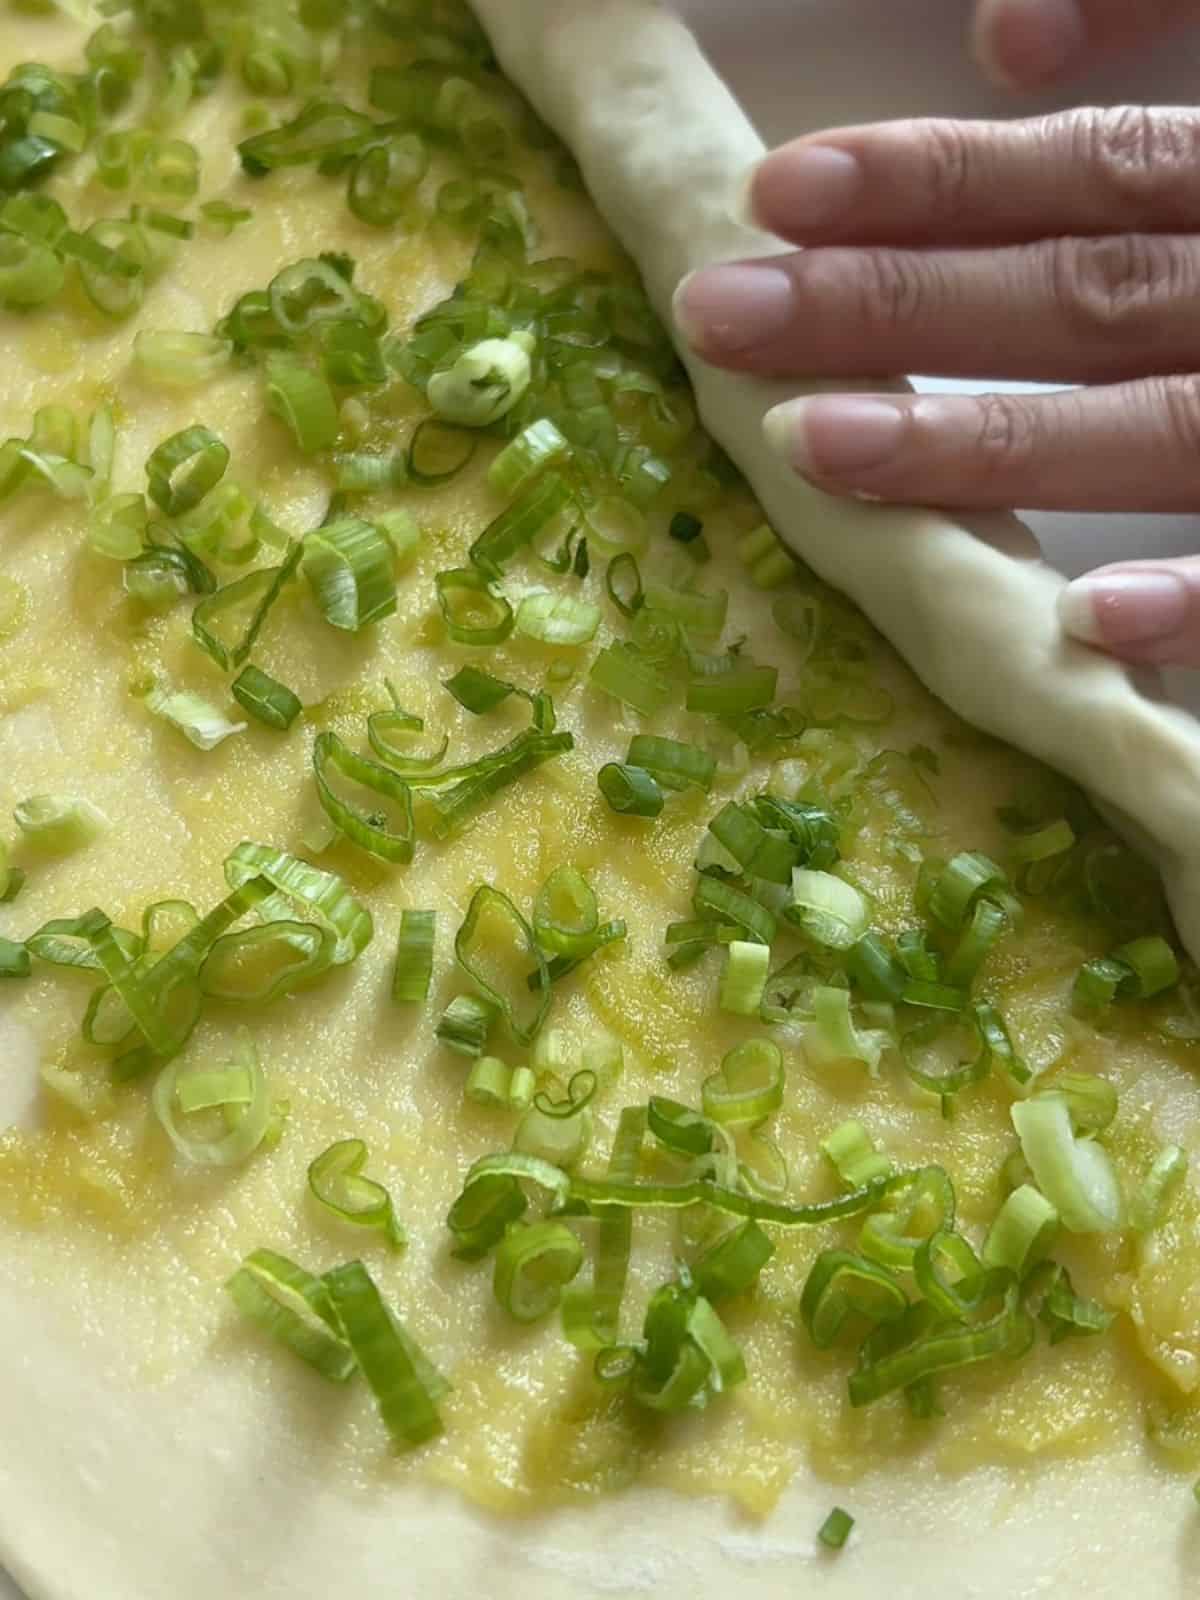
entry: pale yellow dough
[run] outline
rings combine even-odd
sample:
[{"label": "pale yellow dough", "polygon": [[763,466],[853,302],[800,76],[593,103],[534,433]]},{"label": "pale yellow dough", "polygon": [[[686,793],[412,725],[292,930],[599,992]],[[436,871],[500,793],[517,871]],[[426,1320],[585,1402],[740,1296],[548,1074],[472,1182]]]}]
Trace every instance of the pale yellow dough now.
[{"label": "pale yellow dough", "polygon": [[[1041,1350],[1026,1368],[948,1387],[962,1403],[924,1444],[896,1408],[846,1417],[843,1360],[817,1359],[796,1340],[794,1302],[817,1237],[787,1240],[763,1280],[760,1317],[745,1333],[752,1380],[710,1412],[651,1435],[605,1413],[555,1326],[514,1331],[493,1306],[487,1270],[449,1261],[443,1217],[470,1160],[504,1144],[512,1125],[462,1103],[462,1063],[431,1047],[431,1016],[455,990],[449,940],[475,883],[494,880],[526,904],[551,868],[569,862],[589,873],[604,912],[629,918],[629,950],[601,962],[553,1016],[577,1038],[602,1025],[625,1044],[626,1078],[597,1109],[602,1152],[620,1105],[655,1090],[689,1099],[743,1028],[715,1011],[713,970],[669,978],[658,948],[664,923],[687,912],[691,858],[714,804],[678,801],[653,830],[612,817],[595,792],[595,767],[623,752],[632,728],[577,677],[555,696],[577,753],[520,784],[452,848],[422,845],[411,869],[380,869],[341,847],[327,857],[372,907],[378,938],[354,970],[256,1020],[261,1055],[293,1112],[280,1146],[233,1174],[182,1171],[136,1092],[114,1097],[76,1039],[88,984],[45,969],[0,995],[0,1238],[0,1558],[34,1600],[314,1600],[334,1593],[422,1600],[679,1600],[705,1592],[742,1600],[955,1594],[982,1600],[1191,1594],[1199,1551],[1187,1480],[1158,1468],[1144,1446],[1141,1395],[1187,1396],[1200,1380],[1194,1197],[1161,1243],[1177,1273],[1090,1247],[1077,1251],[1081,1282],[1114,1282],[1130,1313],[1112,1340]],[[125,922],[168,894],[209,906],[221,895],[223,856],[243,836],[296,846],[311,802],[309,729],[283,739],[256,727],[208,755],[192,750],[129,696],[130,679],[153,667],[224,702],[222,680],[188,640],[186,611],[134,638],[113,568],[81,551],[82,517],[30,499],[0,519],[2,570],[28,589],[30,618],[0,654],[0,817],[32,791],[71,790],[98,803],[113,826],[86,854],[35,870],[17,906],[0,908],[0,933],[12,936],[97,903]],[[321,515],[322,485],[262,414],[258,376],[240,372],[190,397],[150,391],[128,368],[135,327],[209,328],[235,297],[304,253],[341,246],[402,328],[465,271],[470,247],[447,237],[428,245],[362,229],[346,213],[341,187],[300,173],[253,188],[235,175],[236,104],[220,92],[184,126],[206,152],[203,195],[250,199],[256,219],[229,241],[209,237],[184,250],[133,326],[109,331],[71,301],[45,317],[0,322],[0,437],[25,431],[38,403],[114,404],[122,425],[120,482],[134,487],[149,448],[187,421],[209,421],[231,444],[236,472],[296,531]],[[424,1347],[453,1380],[444,1440],[410,1460],[388,1455],[367,1395],[331,1389],[237,1322],[219,1286],[247,1251],[266,1243],[323,1268],[360,1250]],[[497,505],[474,474],[468,484],[409,504],[425,528],[425,548],[401,583],[399,616],[358,641],[326,630],[298,585],[273,616],[261,659],[349,739],[393,677],[405,702],[441,727],[451,707],[438,683],[469,656],[443,644],[434,617],[432,573],[457,561]],[[860,1115],[900,1163],[940,1158],[962,1183],[963,1216],[976,1230],[996,1207],[991,1175],[1011,1145],[1004,1086],[985,1084],[955,1122],[854,1070],[810,1072],[791,1046],[788,1107],[779,1124],[797,1193],[829,1192],[815,1142],[845,1116]],[[1070,1024],[1063,1004],[1073,970],[1097,949],[1078,928],[1034,918],[1027,939],[996,965],[996,992],[1068,1061],[1112,1076],[1130,1116],[1130,1171],[1159,1137],[1196,1147],[1197,1094],[1186,1053],[1134,1028],[1105,1039]],[[887,745],[938,744],[937,848],[1004,849],[991,808],[1027,779],[1028,763],[962,729],[876,641],[869,649],[898,704]],[[413,1238],[402,1258],[341,1232],[305,1203],[304,1168],[331,1140],[363,1136]],[[601,64],[638,40],[648,63],[663,46],[699,75],[687,38],[641,4],[564,8],[549,60],[564,87],[579,52]],[[731,551],[754,508],[739,501],[706,529],[717,554],[703,581],[732,589],[730,624],[795,692],[801,669]],[[387,1003],[388,968],[402,906],[436,906],[442,918],[434,998],[411,1019]],[[545,249],[609,268],[618,258],[587,204],[530,180]],[[81,35],[72,24],[3,17],[0,74],[24,58],[74,60]],[[902,925],[909,901],[878,814],[854,862],[889,927]],[[751,153],[711,79],[690,79],[716,101],[708,150],[721,175]],[[38,1084],[39,1060],[93,1086],[98,1118],[85,1122]],[[859,1531],[840,1558],[818,1553],[813,1534],[835,1501],[854,1511]],[[638,1292],[661,1276],[670,1230],[639,1221]],[[551,655],[511,643],[486,664],[525,683],[540,680]],[[479,7],[533,94],[510,4]],[[236,1016],[206,1022],[195,1050],[220,1049]],[[463,752],[495,741],[459,716],[449,720]],[[622,216],[611,174],[592,172],[599,196]],[[86,209],[86,160],[64,192]],[[762,760],[732,793],[753,792],[768,776]],[[688,735],[683,715],[668,714],[658,730]],[[421,411],[397,401],[397,432]],[[859,530],[830,522],[847,549]]]}]

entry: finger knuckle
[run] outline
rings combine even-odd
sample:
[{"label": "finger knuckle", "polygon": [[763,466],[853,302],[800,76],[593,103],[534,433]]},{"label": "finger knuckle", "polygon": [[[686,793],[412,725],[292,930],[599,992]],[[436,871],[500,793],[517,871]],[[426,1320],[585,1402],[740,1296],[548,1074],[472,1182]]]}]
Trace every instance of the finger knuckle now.
[{"label": "finger knuckle", "polygon": [[919,257],[891,251],[866,251],[861,253],[857,268],[858,313],[862,324],[868,330],[901,330],[921,324],[934,293],[930,269]]},{"label": "finger knuckle", "polygon": [[921,152],[920,179],[924,189],[923,198],[926,212],[933,221],[949,222],[960,215],[965,206],[972,187],[973,168],[972,143],[966,126],[953,120],[930,119],[917,124],[917,136]]},{"label": "finger knuckle", "polygon": [[980,471],[985,474],[1005,473],[1028,462],[1036,452],[1038,436],[1035,411],[1027,401],[1019,396],[992,394],[979,397],[974,454],[974,459]]},{"label": "finger knuckle", "polygon": [[1155,110],[1138,106],[1123,106],[1109,109],[1085,109],[1072,114],[1069,120],[1081,169],[1090,172],[1122,212],[1167,197],[1180,188],[1196,193],[1196,163],[1200,150],[1200,123],[1192,112]]},{"label": "finger knuckle", "polygon": [[1180,375],[1157,380],[1149,386],[1151,402],[1166,421],[1172,440],[1190,456],[1200,455],[1200,375]]},{"label": "finger knuckle", "polygon": [[1055,302],[1077,333],[1089,338],[1142,338],[1166,308],[1196,293],[1198,273],[1194,250],[1184,241],[1164,236],[1129,234],[1091,239],[1066,239],[1056,242],[1051,254],[1052,290]]}]

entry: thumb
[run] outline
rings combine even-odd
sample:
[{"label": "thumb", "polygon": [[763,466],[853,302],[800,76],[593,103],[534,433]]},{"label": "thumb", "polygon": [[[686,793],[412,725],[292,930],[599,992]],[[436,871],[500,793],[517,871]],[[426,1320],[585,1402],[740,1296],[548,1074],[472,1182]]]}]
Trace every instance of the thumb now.
[{"label": "thumb", "polygon": [[974,30],[974,51],[987,74],[1009,87],[1032,90],[1076,73],[1104,56],[1139,47],[1173,26],[1200,16],[1198,0],[1102,0],[978,0]]},{"label": "thumb", "polygon": [[1059,596],[1059,615],[1064,630],[1077,639],[1096,646],[1134,664],[1200,667],[1200,556],[1152,563],[1129,562],[1100,568],[1070,583]]}]

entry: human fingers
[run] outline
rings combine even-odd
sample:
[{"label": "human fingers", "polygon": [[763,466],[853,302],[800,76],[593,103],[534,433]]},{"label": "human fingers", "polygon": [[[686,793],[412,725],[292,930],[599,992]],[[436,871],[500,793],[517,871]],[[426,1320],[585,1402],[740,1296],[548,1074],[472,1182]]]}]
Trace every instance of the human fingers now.
[{"label": "human fingers", "polygon": [[1014,122],[913,119],[837,129],[793,141],[768,154],[749,174],[744,204],[750,218],[767,231],[795,244],[881,244],[917,246],[1015,242],[1052,235],[1188,229],[1200,223],[1200,110],[1125,106],[1107,109],[1087,108]]},{"label": "human fingers", "polygon": [[825,395],[786,402],[769,412],[763,424],[773,448],[799,473],[831,493],[896,502],[982,509],[1015,506],[1049,509],[1171,511],[1194,509],[1200,499],[1200,377],[1174,377],[1121,385],[1037,395]]},{"label": "human fingers", "polygon": [[1145,234],[1093,239],[1065,238],[991,250],[927,251],[821,248],[704,269],[685,280],[676,299],[676,320],[695,349],[714,364],[771,376],[844,377],[901,372],[1072,382],[1098,382],[1200,369],[1200,236]]},{"label": "human fingers", "polygon": [[1065,630],[1075,637],[1134,663],[1200,667],[1200,556],[1172,560],[1121,563],[1100,568],[1074,581],[1060,594],[1059,613]]}]

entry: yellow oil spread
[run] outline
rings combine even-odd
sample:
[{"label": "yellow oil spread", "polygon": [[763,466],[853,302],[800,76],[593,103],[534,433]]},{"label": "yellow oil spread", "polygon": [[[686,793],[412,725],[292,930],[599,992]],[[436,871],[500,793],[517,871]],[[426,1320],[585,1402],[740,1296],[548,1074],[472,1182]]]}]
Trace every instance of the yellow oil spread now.
[{"label": "yellow oil spread", "polygon": [[[464,1062],[436,1046],[432,1022],[458,989],[450,941],[476,884],[493,882],[525,907],[552,868],[573,864],[593,881],[603,916],[624,916],[630,937],[593,960],[555,999],[552,1021],[577,1041],[606,1029],[624,1045],[625,1075],[598,1100],[592,1162],[602,1163],[620,1108],[659,1092],[692,1102],[725,1050],[755,1029],[717,1010],[715,965],[676,975],[662,963],[663,928],[689,911],[694,853],[720,797],[752,794],[780,776],[763,756],[709,797],[678,796],[655,823],[617,818],[599,796],[594,775],[643,725],[586,684],[589,650],[552,649],[515,638],[484,657],[445,639],[432,584],[502,507],[484,479],[491,443],[450,487],[403,496],[424,531],[419,555],[401,576],[398,615],[354,638],[324,626],[303,583],[291,586],[272,615],[255,659],[299,694],[307,715],[286,738],[256,725],[207,754],[149,715],[130,691],[152,671],[226,704],[222,676],[191,640],[187,605],[150,618],[124,597],[116,568],[85,548],[85,509],[30,495],[0,511],[0,815],[32,792],[79,793],[101,807],[112,825],[84,854],[36,865],[17,904],[0,908],[0,932],[13,937],[96,904],[134,928],[148,902],[182,897],[205,909],[223,893],[223,858],[245,837],[296,848],[314,813],[310,750],[315,730],[332,728],[357,745],[365,712],[385,707],[384,680],[466,759],[521,723],[519,714],[469,719],[440,687],[468,659],[528,685],[551,671],[560,724],[575,732],[576,750],[504,791],[463,838],[420,846],[412,866],[388,869],[343,844],[321,856],[372,909],[377,939],[357,965],[258,1014],[211,1005],[188,1057],[219,1060],[235,1026],[248,1020],[288,1120],[279,1144],[232,1171],[187,1170],[169,1148],[141,1086],[118,1090],[79,1033],[88,976],[44,967],[0,993],[0,1026],[35,1039],[50,1081],[0,1139],[0,1239],[36,1282],[71,1285],[84,1336],[158,1384],[205,1360],[253,1362],[268,1391],[286,1355],[240,1324],[220,1286],[248,1251],[265,1244],[321,1269],[360,1251],[417,1338],[451,1380],[443,1439],[410,1459],[389,1457],[365,1394],[333,1395],[316,1379],[296,1433],[344,1478],[431,1474],[495,1510],[515,1512],[640,1481],[726,1495],[763,1514],[801,1464],[839,1481],[891,1460],[900,1471],[956,1473],[980,1464],[1141,1450],[1149,1417],[1187,1463],[1197,1430],[1187,1402],[1200,1383],[1200,1232],[1190,1192],[1158,1235],[1139,1245],[1073,1238],[1063,1253],[1079,1288],[1121,1310],[1109,1336],[1049,1345],[942,1383],[943,1419],[914,1421],[899,1398],[856,1413],[845,1402],[846,1353],[815,1353],[798,1327],[798,1289],[817,1249],[854,1238],[854,1226],[784,1235],[754,1294],[728,1320],[744,1347],[750,1380],[701,1414],[657,1419],[602,1391],[552,1319],[528,1329],[510,1323],[491,1297],[490,1266],[452,1260],[444,1218],[471,1160],[509,1144],[514,1119],[464,1102]],[[195,420],[214,426],[233,450],[233,474],[294,531],[319,521],[329,488],[264,411],[260,375],[241,368],[194,392],[158,391],[137,377],[129,356],[138,329],[210,329],[238,296],[306,253],[345,250],[400,330],[447,292],[469,263],[470,242],[440,225],[380,232],[354,221],[340,186],[304,170],[252,185],[236,172],[245,97],[224,89],[200,103],[180,130],[203,151],[203,195],[251,205],[254,219],[228,239],[211,229],[182,247],[132,323],[106,324],[75,291],[41,314],[3,316],[0,433],[24,434],[38,405],[112,406],[120,427],[117,487],[140,487],[142,462],[160,438]],[[1165,1136],[1189,1143],[1200,1103],[1190,1050],[1161,1031],[1167,1003],[1124,1011],[1103,1033],[1071,1016],[1068,990],[1081,961],[1102,952],[1102,934],[1067,913],[1036,910],[988,961],[981,985],[1049,1079],[1062,1070],[1104,1073],[1122,1095],[1110,1145],[1130,1186]],[[898,1165],[941,1162],[958,1186],[962,1224],[977,1240],[1000,1202],[999,1168],[1014,1148],[1009,1087],[995,1077],[961,1096],[952,1119],[909,1091],[895,1062],[873,1080],[858,1063],[814,1068],[790,1041],[785,1105],[772,1127],[798,1197],[835,1192],[817,1143],[841,1120],[857,1116]],[[924,849],[1006,851],[995,809],[1033,781],[1029,762],[966,729],[930,698],[880,640],[846,613],[877,680],[896,700],[890,720],[852,735],[864,750],[934,750]],[[701,582],[731,590],[728,638],[747,635],[755,659],[777,664],[783,700],[803,690],[805,661],[737,562],[734,540],[762,519],[747,495],[733,490],[704,520],[713,559]],[[370,1171],[389,1185],[412,1242],[401,1256],[318,1213],[306,1195],[306,1165],[334,1139],[354,1135],[370,1146]],[[532,153],[522,170],[545,252],[608,270],[620,259],[586,198],[555,185]],[[912,867],[896,856],[894,813],[874,804],[847,863],[886,930],[911,922]],[[428,1006],[398,1009],[388,999],[389,967],[402,908],[435,907],[439,917],[435,987]],[[72,60],[82,37],[73,22],[6,16],[0,70],[22,59]],[[637,1216],[629,1332],[674,1253],[675,1223]],[[77,218],[113,211],[82,159],[57,186]],[[375,405],[399,439],[423,408],[399,381]],[[694,717],[668,709],[646,729],[689,740],[704,730]],[[620,634],[610,605],[597,644]],[[580,592],[603,598],[598,572]]]}]

